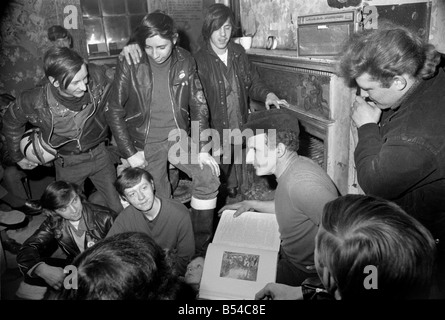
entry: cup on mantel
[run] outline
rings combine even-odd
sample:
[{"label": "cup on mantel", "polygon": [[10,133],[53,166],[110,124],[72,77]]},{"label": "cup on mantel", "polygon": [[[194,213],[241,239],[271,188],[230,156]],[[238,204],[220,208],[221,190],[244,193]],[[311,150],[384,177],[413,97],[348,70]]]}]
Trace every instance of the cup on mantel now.
[{"label": "cup on mantel", "polygon": [[235,43],[238,43],[243,46],[245,50],[249,50],[251,48],[252,42],[253,37],[249,36],[244,36],[242,37],[238,37],[240,38],[235,39]]}]

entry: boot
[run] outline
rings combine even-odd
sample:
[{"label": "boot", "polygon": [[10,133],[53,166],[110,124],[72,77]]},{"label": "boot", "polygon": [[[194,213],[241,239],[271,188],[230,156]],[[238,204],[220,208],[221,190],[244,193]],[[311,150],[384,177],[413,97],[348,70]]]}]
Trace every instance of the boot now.
[{"label": "boot", "polygon": [[190,211],[194,234],[195,242],[195,254],[203,256],[206,254],[207,248],[212,239],[213,235],[213,231],[214,209],[200,210],[195,209],[192,207]]}]

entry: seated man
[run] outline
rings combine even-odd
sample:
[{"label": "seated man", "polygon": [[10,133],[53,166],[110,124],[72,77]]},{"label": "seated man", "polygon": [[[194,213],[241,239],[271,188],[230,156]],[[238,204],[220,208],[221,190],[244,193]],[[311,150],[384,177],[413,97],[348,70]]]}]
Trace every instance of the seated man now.
[{"label": "seated man", "polygon": [[122,171],[114,185],[124,201],[130,204],[119,215],[107,236],[108,237],[118,233],[127,232],[142,232],[147,234],[151,237],[164,249],[168,249],[172,255],[176,255],[174,262],[174,269],[180,277],[184,275],[188,261],[194,255],[195,251],[194,235],[189,210],[181,203],[173,199],[156,196],[153,178],[149,172],[141,168],[128,167]]},{"label": "seated man", "polygon": [[[92,246],[107,235],[117,214],[109,208],[89,203],[83,200],[81,190],[77,185],[63,181],[54,181],[47,186],[41,197],[41,204],[48,217],[31,236],[25,241],[17,255],[17,261],[19,269],[24,275],[24,284],[16,294],[20,297],[26,298],[27,288],[31,290],[28,285],[42,287],[41,291],[45,292],[47,286],[59,290],[62,286],[65,275],[63,268],[88,247]],[[66,259],[56,259],[50,257],[58,246],[66,255]]]},{"label": "seated man", "polygon": [[[358,299],[366,302],[372,299],[427,299],[430,295],[435,263],[436,247],[435,242],[430,232],[419,222],[404,211],[394,203],[376,197],[361,195],[346,195],[330,202],[325,206],[321,224],[316,238],[315,259],[318,274],[328,292],[337,299]],[[270,298],[277,300],[291,300],[303,298],[302,288],[273,283],[269,283],[256,295],[256,299]]]},{"label": "seated man", "polygon": [[236,209],[235,216],[250,210],[275,214],[277,219],[281,240],[281,245],[276,277],[276,282],[291,285],[300,285],[305,279],[315,275],[314,257],[315,239],[324,205],[338,196],[337,188],[324,170],[311,159],[301,156],[297,152],[299,148],[299,123],[295,112],[286,108],[256,111],[244,126],[243,135],[249,133],[246,129],[254,130],[253,136],[248,137],[247,144],[248,151],[246,157],[246,164],[253,164],[258,176],[274,174],[277,179],[277,186],[274,200],[269,201],[253,200],[247,200],[237,203],[224,206],[220,211],[227,209]]},{"label": "seated man", "polygon": [[65,287],[58,299],[66,300],[195,300],[194,290],[178,277],[173,274],[168,255],[158,246],[154,240],[145,233],[135,232],[124,232],[107,238],[81,253],[72,264],[78,269],[77,290]]}]

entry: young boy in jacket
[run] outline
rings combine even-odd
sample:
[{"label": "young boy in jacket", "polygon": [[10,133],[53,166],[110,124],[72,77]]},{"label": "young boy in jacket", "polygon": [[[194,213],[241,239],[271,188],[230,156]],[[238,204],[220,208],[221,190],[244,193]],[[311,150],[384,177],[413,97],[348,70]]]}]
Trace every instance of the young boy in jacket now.
[{"label": "young boy in jacket", "polygon": [[[79,187],[75,184],[63,181],[55,181],[48,185],[42,195],[40,201],[47,217],[38,228],[23,244],[17,255],[17,264],[24,277],[23,285],[19,289],[17,294],[23,298],[31,299],[32,292],[37,293],[36,288],[41,288],[40,292],[45,292],[48,287],[59,291],[64,284],[65,274],[64,269],[73,259],[87,248],[92,246],[97,242],[105,238],[111,227],[117,214],[109,208],[86,202]],[[64,259],[51,257],[58,247],[65,255]]]}]

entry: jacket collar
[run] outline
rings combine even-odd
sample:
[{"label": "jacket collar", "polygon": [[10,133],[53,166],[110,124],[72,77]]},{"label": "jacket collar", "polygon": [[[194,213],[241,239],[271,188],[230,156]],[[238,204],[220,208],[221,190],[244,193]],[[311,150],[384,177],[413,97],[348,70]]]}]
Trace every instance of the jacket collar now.
[{"label": "jacket collar", "polygon": [[[234,55],[235,58],[238,58],[243,52],[243,48],[242,46],[235,43],[231,40],[230,40],[228,44],[228,56],[233,55]],[[214,51],[212,47],[211,46],[210,41],[207,41],[206,46],[205,48],[209,55],[211,55],[217,58],[218,56]]]},{"label": "jacket collar", "polygon": [[[172,58],[171,64],[172,66],[179,61],[181,61],[185,60],[185,57],[182,51],[184,49],[179,48],[176,44],[172,51],[171,60]],[[149,65],[149,60],[148,55],[147,55],[144,50],[143,54],[144,53],[141,58],[141,63],[143,63]]]}]

